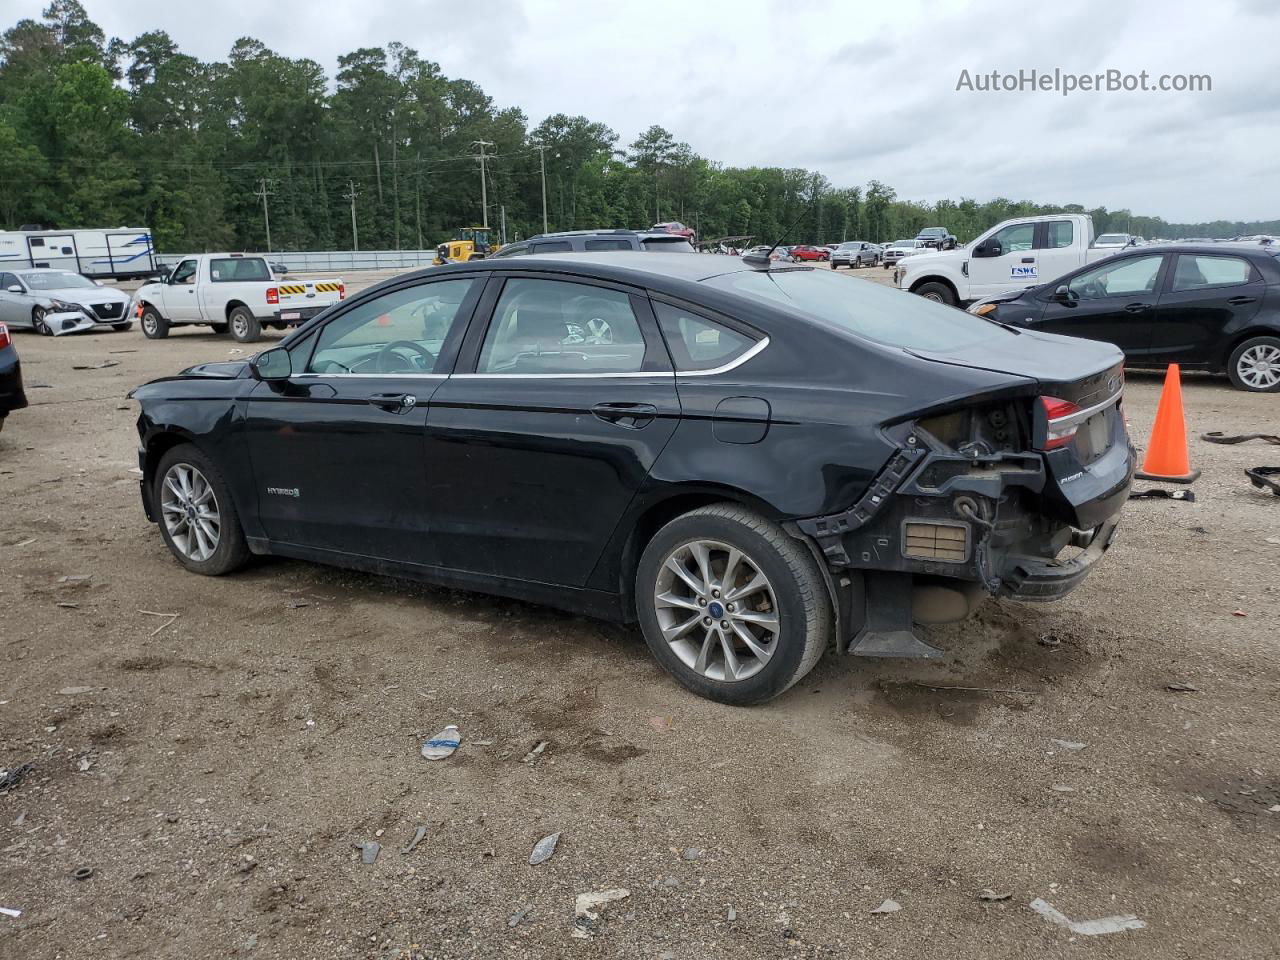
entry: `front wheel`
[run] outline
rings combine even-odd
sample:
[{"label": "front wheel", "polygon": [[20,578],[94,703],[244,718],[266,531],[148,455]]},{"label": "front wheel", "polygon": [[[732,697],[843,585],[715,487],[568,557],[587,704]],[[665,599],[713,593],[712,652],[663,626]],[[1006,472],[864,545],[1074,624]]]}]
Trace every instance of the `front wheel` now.
[{"label": "front wheel", "polygon": [[35,307],[32,311],[32,326],[35,331],[44,336],[53,336],[53,331],[48,325],[45,320],[46,311],[40,307]]},{"label": "front wheel", "polygon": [[647,545],[638,564],[636,584],[637,612],[647,644],[658,662],[689,690],[715,701],[737,705],[757,704],[778,696],[804,677],[815,665],[831,639],[833,617],[821,572],[807,548],[761,515],[734,504],[719,504],[691,511],[666,524]]},{"label": "front wheel", "polygon": [[1227,371],[1232,384],[1239,389],[1254,392],[1280,392],[1280,338],[1269,336],[1259,336],[1244,341],[1233,350],[1229,359]]},{"label": "front wheel", "polygon": [[190,571],[213,577],[228,573],[244,565],[250,554],[228,486],[216,466],[193,444],[179,444],[165,453],[156,469],[153,500],[159,512],[159,525],[166,544],[176,559]]},{"label": "front wheel", "polygon": [[155,307],[148,304],[144,308],[140,318],[141,326],[144,336],[150,339],[159,339],[168,337],[170,329],[170,324],[164,317],[159,314]]},{"label": "front wheel", "polygon": [[228,317],[231,333],[234,339],[239,342],[253,342],[261,339],[261,323],[246,306],[238,306],[231,311]]},{"label": "front wheel", "polygon": [[946,284],[937,282],[929,282],[921,285],[915,292],[926,299],[950,306],[955,306],[957,302],[954,292]]}]

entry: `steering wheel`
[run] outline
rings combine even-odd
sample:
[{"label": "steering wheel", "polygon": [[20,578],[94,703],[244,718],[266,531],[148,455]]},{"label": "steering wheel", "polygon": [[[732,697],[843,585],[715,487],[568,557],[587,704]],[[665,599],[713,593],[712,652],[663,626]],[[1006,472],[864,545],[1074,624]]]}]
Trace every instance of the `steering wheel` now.
[{"label": "steering wheel", "polygon": [[379,350],[375,357],[375,366],[378,373],[421,372],[413,369],[410,363],[410,370],[396,369],[389,369],[391,358],[404,362],[409,362],[406,358],[394,351],[400,347],[405,347],[421,356],[425,362],[422,371],[430,372],[434,368],[436,357],[419,344],[405,340],[399,340],[388,343]]}]

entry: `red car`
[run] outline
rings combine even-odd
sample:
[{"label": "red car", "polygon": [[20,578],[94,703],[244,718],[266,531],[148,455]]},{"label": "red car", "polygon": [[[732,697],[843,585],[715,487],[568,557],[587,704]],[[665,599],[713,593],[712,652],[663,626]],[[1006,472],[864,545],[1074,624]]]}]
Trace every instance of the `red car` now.
[{"label": "red car", "polygon": [[831,252],[828,248],[809,245],[791,246],[790,253],[792,261],[830,261]]}]

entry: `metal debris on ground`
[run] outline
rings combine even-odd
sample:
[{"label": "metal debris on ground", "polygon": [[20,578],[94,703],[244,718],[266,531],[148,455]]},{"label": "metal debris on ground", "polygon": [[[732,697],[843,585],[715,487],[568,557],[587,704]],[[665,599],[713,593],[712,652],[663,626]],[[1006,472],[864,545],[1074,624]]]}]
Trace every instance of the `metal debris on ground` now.
[{"label": "metal debris on ground", "polygon": [[1187,682],[1176,681],[1166,684],[1165,690],[1172,692],[1198,692],[1198,688],[1192,684]]},{"label": "metal debris on ground", "polygon": [[10,770],[0,771],[0,794],[6,793],[16,788],[20,783],[25,775],[34,769],[34,764],[28,762]]},{"label": "metal debris on ground", "polygon": [[990,888],[984,888],[978,895],[978,899],[989,902],[997,902],[1009,900],[1013,894],[1009,893],[999,893]]},{"label": "metal debris on ground", "polygon": [[181,615],[177,613],[167,613],[140,609],[136,612],[145,615],[162,618],[167,618],[165,622],[160,625],[149,635],[153,637],[157,635],[173,623]]},{"label": "metal debris on ground", "polygon": [[91,693],[94,688],[87,686],[69,686],[60,689],[58,692],[60,695],[73,696]]},{"label": "metal debris on ground", "polygon": [[4,907],[0,907],[0,914],[13,918],[20,918],[22,915],[22,911],[16,909]]},{"label": "metal debris on ground", "polygon": [[581,918],[594,919],[598,918],[598,909],[603,907],[613,902],[628,898],[631,894],[627,888],[614,888],[580,894],[575,898],[575,915]]},{"label": "metal debris on ground", "polygon": [[34,537],[29,538],[11,545],[12,547],[17,548],[24,547],[36,542],[38,538]]},{"label": "metal debris on ground", "polygon": [[1248,616],[1247,612],[1238,609],[1233,612],[1232,616],[1244,618]]},{"label": "metal debris on ground", "polygon": [[1195,502],[1196,498],[1193,491],[1182,489],[1173,491],[1157,488],[1152,488],[1146,490],[1130,492],[1128,499],[1165,499],[1191,502]]},{"label": "metal debris on ground", "polygon": [[1056,648],[1061,646],[1061,641],[1055,634],[1048,634],[1040,635],[1038,642],[1043,646],[1050,648]]},{"label": "metal debris on ground", "polygon": [[84,866],[76,869],[72,874],[73,879],[80,881],[86,880],[92,877],[94,873],[93,867]]},{"label": "metal debris on ground", "polygon": [[1030,903],[1030,908],[1053,923],[1065,927],[1077,935],[1090,936],[1113,934],[1131,930],[1145,929],[1146,924],[1133,915],[1118,915],[1086,921],[1072,921],[1050,904],[1039,897]]},{"label": "metal debris on ground", "polygon": [[422,841],[425,837],[427,832],[427,827],[424,825],[418,825],[412,838],[407,845],[403,847],[400,851],[402,855],[406,855],[412,852]]},{"label": "metal debris on ground", "polygon": [[531,764],[535,763],[545,751],[549,747],[550,741],[541,741],[522,758],[522,763]]},{"label": "metal debris on ground", "polygon": [[455,725],[448,725],[436,735],[422,744],[421,753],[424,758],[434,761],[446,758],[452,755],[461,743],[459,728]]},{"label": "metal debris on ground", "polygon": [[1218,444],[1238,444],[1256,439],[1260,439],[1271,444],[1280,445],[1280,436],[1270,434],[1254,433],[1228,436],[1219,431],[1211,431],[1201,435],[1201,439]]},{"label": "metal debris on ground", "polygon": [[103,369],[113,367],[119,365],[119,361],[111,360],[103,360],[98,363],[89,365],[73,365],[72,370],[84,370]]},{"label": "metal debris on ground", "polygon": [[1055,738],[1050,741],[1055,745],[1064,750],[1071,751],[1077,751],[1085,749],[1088,745],[1087,742],[1070,741]]},{"label": "metal debris on ground", "polygon": [[897,912],[902,909],[901,905],[896,901],[891,899],[886,899],[877,907],[870,911],[873,914],[888,914]]},{"label": "metal debris on ground", "polygon": [[79,607],[79,604],[75,602],[61,601],[56,604],[57,607],[62,608],[74,609]]},{"label": "metal debris on ground", "polygon": [[561,833],[557,832],[539,839],[533,848],[528,861],[530,865],[538,865],[547,861],[554,855]]},{"label": "metal debris on ground", "polygon": [[1076,792],[1074,787],[1062,784],[1054,784],[1051,789],[1055,792],[1060,793],[1072,793]]},{"label": "metal debris on ground", "polygon": [[306,600],[291,600],[287,605],[290,609],[294,609],[311,606],[310,602]]},{"label": "metal debris on ground", "polygon": [[58,578],[58,583],[77,583],[87,581],[91,579],[92,575],[78,575],[65,575]]},{"label": "metal debris on ground", "polygon": [[1260,466],[1246,469],[1245,473],[1253,486],[1259,489],[1270,489],[1273,494],[1280,498],[1280,466]]},{"label": "metal debris on ground", "polygon": [[365,865],[371,865],[375,863],[380,852],[381,846],[375,841],[353,842],[353,847],[361,851],[361,862]]}]

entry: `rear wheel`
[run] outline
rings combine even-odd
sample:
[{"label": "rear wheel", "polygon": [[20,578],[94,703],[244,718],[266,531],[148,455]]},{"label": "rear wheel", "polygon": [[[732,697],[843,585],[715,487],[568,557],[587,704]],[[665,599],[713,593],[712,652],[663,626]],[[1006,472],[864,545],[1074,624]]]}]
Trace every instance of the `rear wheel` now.
[{"label": "rear wheel", "polygon": [[1227,372],[1233,385],[1239,389],[1254,392],[1280,392],[1280,337],[1261,336],[1248,339],[1237,346],[1230,356]]},{"label": "rear wheel", "polygon": [[647,643],[658,662],[689,690],[715,701],[740,705],[762,703],[784,692],[813,668],[831,638],[832,612],[817,562],[804,546],[759,514],[733,504],[720,504],[691,511],[664,526],[643,551],[636,575],[637,614]]},{"label": "rear wheel", "polygon": [[954,292],[945,284],[937,282],[930,282],[922,285],[914,292],[928,300],[955,307],[957,301]]},{"label": "rear wheel", "polygon": [[170,329],[170,325],[166,318],[161,316],[154,306],[148,304],[144,306],[140,319],[141,327],[145,337],[152,339],[160,339],[168,336]]},{"label": "rear wheel", "polygon": [[46,310],[40,307],[35,307],[32,311],[32,325],[34,330],[40,334],[46,336],[50,336],[54,333],[45,321]]},{"label": "rear wheel", "polygon": [[225,574],[243,566],[250,554],[227,484],[213,463],[192,444],[180,444],[164,454],[156,470],[153,500],[159,511],[159,525],[166,544],[177,560],[193,572],[213,576]]},{"label": "rear wheel", "polygon": [[239,342],[253,342],[261,339],[261,323],[246,306],[237,306],[229,313],[228,320],[233,338]]}]

